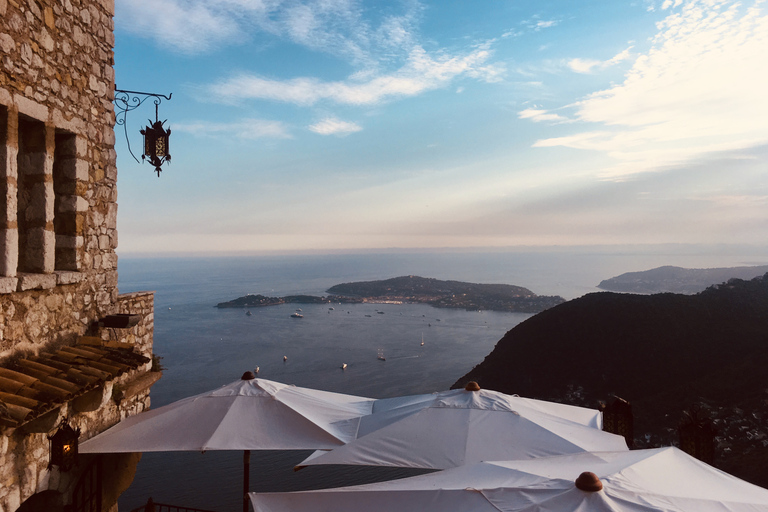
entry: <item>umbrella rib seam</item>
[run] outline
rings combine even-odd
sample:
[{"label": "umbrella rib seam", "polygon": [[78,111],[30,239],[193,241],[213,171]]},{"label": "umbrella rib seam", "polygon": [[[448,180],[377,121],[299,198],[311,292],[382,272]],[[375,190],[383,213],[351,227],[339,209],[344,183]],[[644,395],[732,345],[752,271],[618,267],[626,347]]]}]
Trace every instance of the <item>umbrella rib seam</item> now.
[{"label": "umbrella rib seam", "polygon": [[504,512],[504,511],[493,503],[483,491],[484,490],[476,489],[472,489],[479,493],[492,507],[500,512]]}]

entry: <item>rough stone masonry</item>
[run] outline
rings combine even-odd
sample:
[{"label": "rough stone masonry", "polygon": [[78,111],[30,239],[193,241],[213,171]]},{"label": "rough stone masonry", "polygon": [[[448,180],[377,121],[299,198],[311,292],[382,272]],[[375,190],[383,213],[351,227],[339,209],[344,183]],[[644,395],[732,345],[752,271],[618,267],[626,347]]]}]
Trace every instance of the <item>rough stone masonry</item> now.
[{"label": "rough stone masonry", "polygon": [[[0,369],[13,370],[22,361],[81,343],[83,339],[100,339],[105,343],[118,343],[151,358],[154,304],[151,291],[119,296],[117,284],[117,178],[113,101],[115,85],[114,65],[113,0],[0,0]],[[148,388],[158,377],[149,375],[152,366],[149,362],[118,377],[107,379],[84,398],[64,402],[53,412],[17,428],[0,426],[0,512],[10,512],[49,499],[53,490],[55,506],[71,504],[73,489],[83,468],[65,473],[49,467],[49,437],[64,418],[81,431],[81,440],[96,434],[127,415],[138,413],[149,405]],[[126,329],[100,329],[98,320],[118,312],[141,316],[140,324]],[[18,382],[0,377],[0,420],[5,400],[27,403]],[[106,471],[104,478],[120,480],[103,496],[105,509],[116,509],[116,495],[126,482]],[[114,460],[106,466],[119,466],[124,463]]]}]

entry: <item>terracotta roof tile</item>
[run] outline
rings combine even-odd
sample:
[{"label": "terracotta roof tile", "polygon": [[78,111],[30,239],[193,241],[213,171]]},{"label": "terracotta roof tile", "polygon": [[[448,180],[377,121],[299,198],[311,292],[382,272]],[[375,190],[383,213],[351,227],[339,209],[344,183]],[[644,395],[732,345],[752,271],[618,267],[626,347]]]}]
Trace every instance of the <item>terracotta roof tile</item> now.
[{"label": "terracotta roof tile", "polygon": [[11,427],[18,427],[79,396],[129,371],[134,370],[150,361],[150,359],[129,349],[83,345],[75,347],[64,347],[52,353],[45,353],[18,361],[10,368],[0,367],[0,425]]}]

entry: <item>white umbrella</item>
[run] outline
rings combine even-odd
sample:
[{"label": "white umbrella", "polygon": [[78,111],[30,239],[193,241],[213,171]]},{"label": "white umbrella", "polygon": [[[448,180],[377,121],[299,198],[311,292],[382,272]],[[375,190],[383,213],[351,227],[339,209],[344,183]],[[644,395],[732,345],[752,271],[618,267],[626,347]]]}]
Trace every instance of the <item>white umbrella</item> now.
[{"label": "white umbrella", "polygon": [[670,447],[661,449],[578,454],[527,460],[482,463],[450,469],[426,475],[379,483],[331,489],[283,493],[250,493],[255,512],[350,512],[354,511],[377,512],[429,512],[433,511],[446,512],[550,512],[554,511],[605,512],[627,511],[632,512],[747,512],[768,511],[768,490],[748,483],[705,464],[675,448]]},{"label": "white umbrella", "polygon": [[127,418],[108,430],[82,443],[79,448],[80,453],[98,453],[226,450],[244,450],[245,475],[244,479],[245,493],[247,489],[250,450],[290,450],[332,448],[340,446],[354,438],[361,416],[371,413],[373,399],[296,387],[254,377],[251,372],[246,372],[242,379],[215,390],[191,397]]},{"label": "white umbrella", "polygon": [[340,464],[444,469],[486,460],[515,460],[591,451],[614,451],[627,449],[624,437],[601,431],[600,413],[589,409],[523,398],[477,388],[473,390],[455,390],[426,395],[375,401],[371,415],[363,417],[360,423],[357,439],[330,451],[317,451],[296,467],[326,464]]},{"label": "white umbrella", "polygon": [[80,453],[178,451],[286,449],[286,450],[332,448],[340,446],[354,438],[361,416],[370,413],[373,399],[297,387],[263,379],[250,378],[237,381],[215,390],[191,397],[127,418],[108,430],[80,444]]}]

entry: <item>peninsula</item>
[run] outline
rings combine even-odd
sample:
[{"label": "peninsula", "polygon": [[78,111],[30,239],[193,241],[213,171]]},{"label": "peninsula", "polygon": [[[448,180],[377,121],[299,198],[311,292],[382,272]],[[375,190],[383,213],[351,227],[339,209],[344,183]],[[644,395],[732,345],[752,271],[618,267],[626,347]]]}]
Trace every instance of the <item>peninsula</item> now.
[{"label": "peninsula", "polygon": [[768,270],[768,265],[749,266],[722,268],[691,269],[672,266],[665,266],[643,271],[626,273],[601,281],[598,288],[608,291],[643,294],[666,293],[695,294],[700,292],[713,285],[727,281],[733,278],[748,280],[765,274]]},{"label": "peninsula", "polygon": [[456,308],[470,310],[486,310],[531,313],[538,313],[566,301],[561,296],[540,296],[523,287],[503,284],[483,284],[454,281],[446,281],[416,276],[403,276],[384,280],[346,283],[333,286],[327,290],[328,296],[296,295],[281,297],[272,297],[250,294],[230,301],[217,304],[218,308],[234,308],[261,307],[289,303],[313,304],[330,303],[421,303],[440,308]]}]

